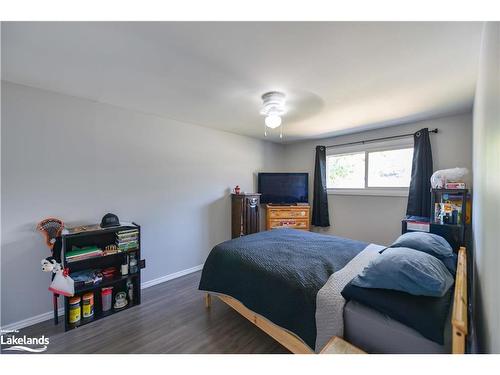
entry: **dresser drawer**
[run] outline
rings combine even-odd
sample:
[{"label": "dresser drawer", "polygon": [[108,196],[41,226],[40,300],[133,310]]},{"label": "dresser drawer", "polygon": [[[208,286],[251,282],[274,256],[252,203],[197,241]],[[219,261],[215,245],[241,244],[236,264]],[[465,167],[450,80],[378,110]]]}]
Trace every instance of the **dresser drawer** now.
[{"label": "dresser drawer", "polygon": [[303,209],[293,209],[285,210],[287,209],[274,210],[272,209],[267,212],[269,212],[269,216],[271,219],[276,218],[307,218],[308,216],[309,209],[305,208]]},{"label": "dresser drawer", "polygon": [[281,228],[307,229],[309,229],[309,226],[308,219],[294,219],[289,218],[285,219],[270,219],[269,221],[270,229]]}]

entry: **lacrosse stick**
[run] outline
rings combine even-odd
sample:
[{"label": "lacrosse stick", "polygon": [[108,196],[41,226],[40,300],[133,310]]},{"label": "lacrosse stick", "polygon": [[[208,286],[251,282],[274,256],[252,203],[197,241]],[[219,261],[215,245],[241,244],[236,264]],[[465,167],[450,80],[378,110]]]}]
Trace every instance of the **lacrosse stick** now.
[{"label": "lacrosse stick", "polygon": [[[38,223],[36,229],[44,236],[46,244],[51,251],[53,257],[60,260],[60,254],[56,254],[54,257],[54,246],[56,242],[57,237],[61,235],[64,225],[63,221],[56,218],[50,217],[43,220]],[[55,324],[58,325],[58,294],[54,293],[53,296],[54,320]],[[54,273],[52,276],[52,281],[54,278]]]},{"label": "lacrosse stick", "polygon": [[36,229],[41,232],[45,239],[47,245],[52,252],[57,237],[61,236],[61,233],[64,228],[64,224],[60,219],[50,217],[39,222]]}]

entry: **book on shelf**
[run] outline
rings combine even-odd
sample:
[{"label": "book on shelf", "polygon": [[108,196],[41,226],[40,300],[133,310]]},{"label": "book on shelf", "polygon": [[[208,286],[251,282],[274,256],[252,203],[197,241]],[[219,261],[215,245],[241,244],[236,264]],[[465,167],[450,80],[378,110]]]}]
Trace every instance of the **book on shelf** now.
[{"label": "book on shelf", "polygon": [[404,220],[406,223],[406,229],[410,231],[416,231],[429,232],[430,230],[430,220],[428,217],[414,216],[407,216]]},{"label": "book on shelf", "polygon": [[139,248],[139,233],[137,229],[131,229],[129,230],[120,231],[116,233],[116,242],[115,242],[117,246],[120,251],[126,251]]},{"label": "book on shelf", "polygon": [[125,251],[138,248],[138,242],[132,242],[125,244],[121,244],[117,245],[120,252],[121,251]]},{"label": "book on shelf", "polygon": [[70,263],[76,261],[102,256],[103,254],[103,250],[95,246],[89,246],[81,248],[74,246],[71,251],[65,253],[66,261]]},{"label": "book on shelf", "polygon": [[98,257],[100,257],[103,255],[102,250],[101,252],[91,253],[83,255],[78,256],[66,257],[66,261],[69,263],[82,260]]},{"label": "book on shelf", "polygon": [[446,182],[444,188],[447,189],[466,189],[466,184],[463,182],[448,182],[447,184]]},{"label": "book on shelf", "polygon": [[406,221],[407,226],[407,230],[415,231],[428,232],[430,231],[430,224],[429,222],[415,221]]}]

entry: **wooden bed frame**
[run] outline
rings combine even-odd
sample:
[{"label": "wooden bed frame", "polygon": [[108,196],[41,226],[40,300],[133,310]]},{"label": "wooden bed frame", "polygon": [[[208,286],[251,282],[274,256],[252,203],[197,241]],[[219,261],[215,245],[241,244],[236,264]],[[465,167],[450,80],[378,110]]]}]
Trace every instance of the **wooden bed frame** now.
[{"label": "wooden bed frame", "polygon": [[[466,251],[465,247],[460,247],[458,254],[458,259],[454,295],[454,300],[451,319],[452,329],[452,354],[464,354],[466,345],[466,337],[468,333],[467,308],[467,270]],[[295,334],[273,323],[264,317],[245,307],[242,303],[235,299],[226,295],[214,294],[220,299],[262,330],[294,354],[314,354],[314,351]],[[205,297],[205,304],[208,309],[211,305],[211,294],[207,293]]]}]

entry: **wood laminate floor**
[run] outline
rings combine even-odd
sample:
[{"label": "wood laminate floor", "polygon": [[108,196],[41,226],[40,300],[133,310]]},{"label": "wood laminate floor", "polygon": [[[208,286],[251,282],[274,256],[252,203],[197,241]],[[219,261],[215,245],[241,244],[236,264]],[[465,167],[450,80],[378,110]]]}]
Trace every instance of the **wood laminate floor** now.
[{"label": "wood laminate floor", "polygon": [[287,350],[228,306],[216,298],[212,298],[212,308],[206,309],[204,305],[204,294],[197,289],[201,271],[142,290],[142,304],[122,312],[64,333],[64,324],[54,325],[52,320],[44,322],[22,329],[19,333],[37,337],[43,334],[51,340],[46,353],[207,353],[289,353]]}]

